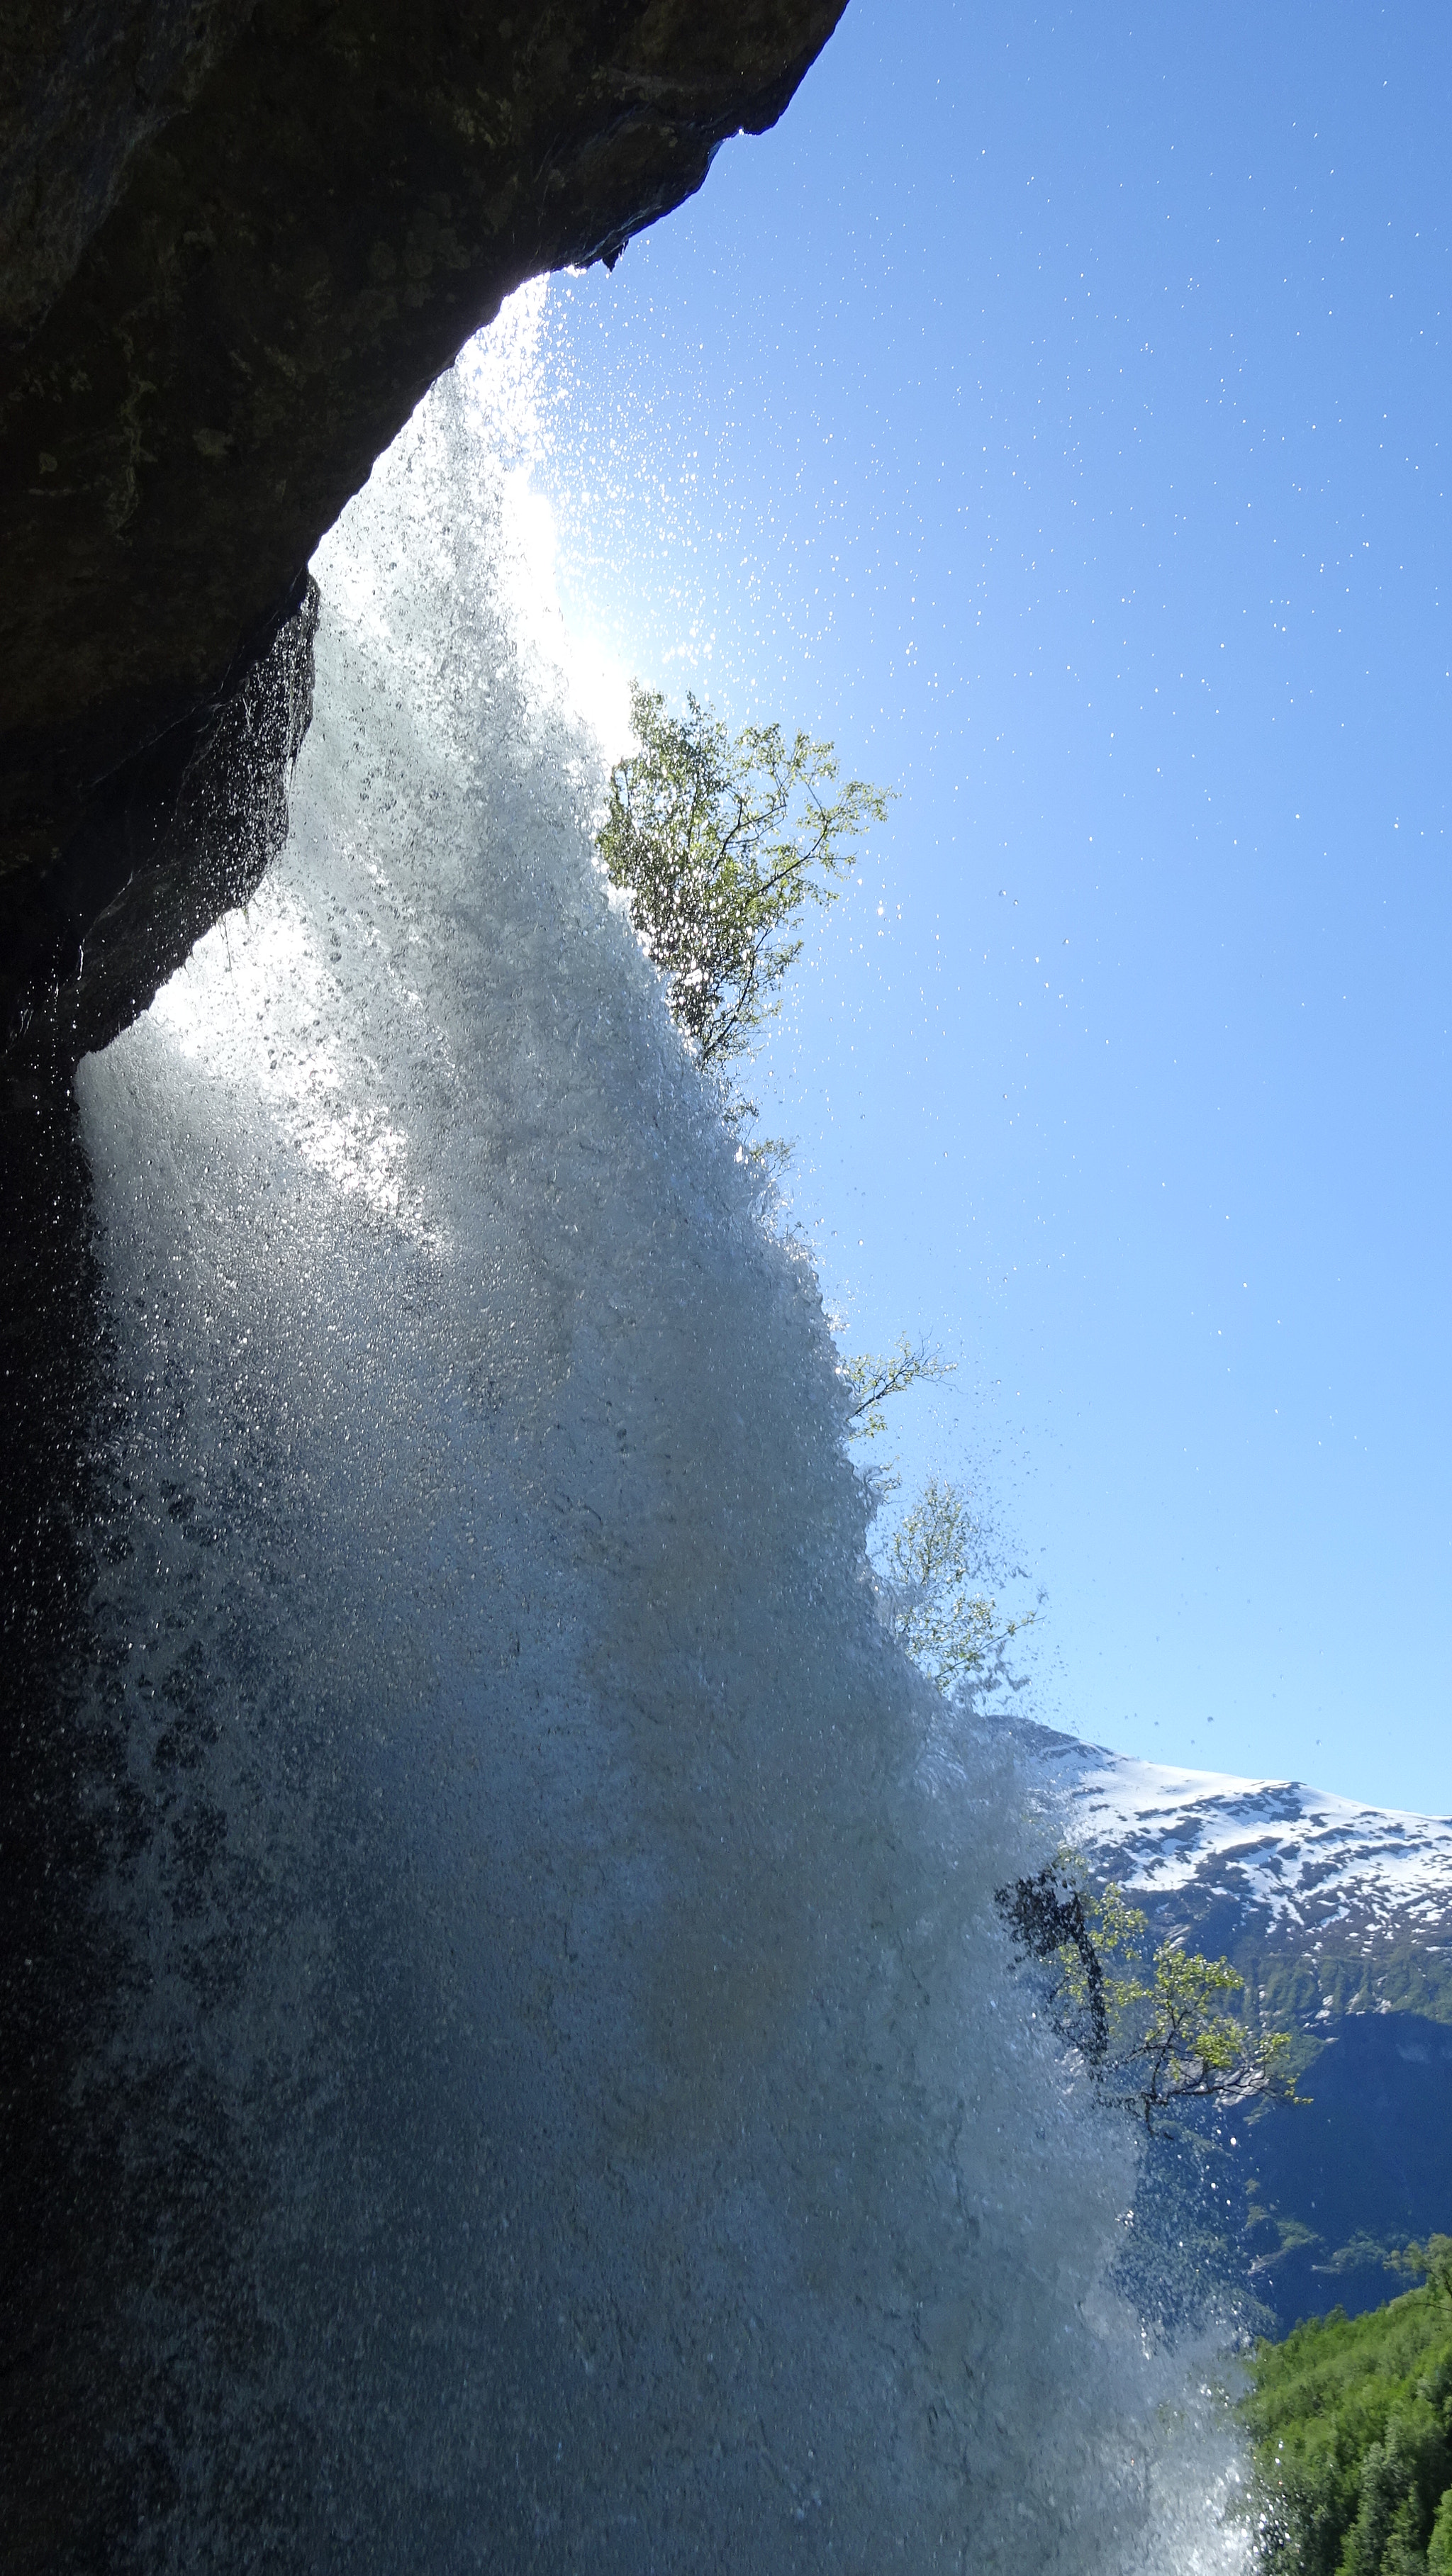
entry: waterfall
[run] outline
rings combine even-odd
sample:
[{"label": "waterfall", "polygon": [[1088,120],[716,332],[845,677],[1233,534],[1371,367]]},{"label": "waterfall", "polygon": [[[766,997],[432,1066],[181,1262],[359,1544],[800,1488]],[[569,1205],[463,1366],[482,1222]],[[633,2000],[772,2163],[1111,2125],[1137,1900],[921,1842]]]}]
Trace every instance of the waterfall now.
[{"label": "waterfall", "polygon": [[42,2564],[188,2570],[852,2570],[1166,2571],[1239,2567],[1233,2452],[1183,2355],[1157,2353],[1112,2278],[1136,2176],[1131,2133],[1087,2104],[1013,1975],[992,1889],[1043,1850],[1042,1795],[1008,1738],[953,1725],[877,1624],[832,1349],[809,1263],[770,1223],[591,853],[604,767],[532,595],[521,491],[463,369],[433,391],[320,552],[316,712],[294,776],[291,837],[269,877],[77,1083],[105,1303],[107,1406],[87,1624],[67,1704],[97,1844],[83,1937],[95,1970],[70,2092],[67,2207],[88,2216],[47,2360],[60,2436],[28,2475],[32,2528],[64,2536]]}]

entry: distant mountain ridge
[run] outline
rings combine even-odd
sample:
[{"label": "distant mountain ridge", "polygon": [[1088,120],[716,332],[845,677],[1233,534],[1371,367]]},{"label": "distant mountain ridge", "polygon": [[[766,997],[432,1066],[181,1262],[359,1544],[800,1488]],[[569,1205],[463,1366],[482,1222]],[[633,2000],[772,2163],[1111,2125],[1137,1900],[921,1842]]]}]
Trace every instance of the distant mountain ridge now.
[{"label": "distant mountain ridge", "polygon": [[1099,1884],[1115,1879],[1148,1914],[1155,1936],[1179,1935],[1207,1954],[1228,1956],[1245,1977],[1251,2019],[1293,2032],[1306,2109],[1265,2108],[1236,2127],[1235,2237],[1249,2287],[1284,2332],[1297,2317],[1344,2304],[1351,2312],[1381,2303],[1397,2287],[1382,2261],[1387,2249],[1434,2229],[1452,2230],[1452,1819],[1374,1808],[1291,1781],[1251,1779],[1142,1761],[1043,1728],[1024,1729],[1029,1748],[1069,1803],[1068,1834]]},{"label": "distant mountain ridge", "polygon": [[1264,1947],[1301,1960],[1321,1991],[1295,1995],[1296,2019],[1330,2021],[1342,2013],[1377,2009],[1411,2011],[1452,2024],[1452,1820],[1372,1807],[1290,1781],[1252,1779],[1148,1762],[1039,1730],[1038,1745],[1072,1793],[1077,1841],[1102,1875],[1116,1879],[1161,1922],[1193,1923],[1200,1947],[1208,1934],[1232,1955]]}]

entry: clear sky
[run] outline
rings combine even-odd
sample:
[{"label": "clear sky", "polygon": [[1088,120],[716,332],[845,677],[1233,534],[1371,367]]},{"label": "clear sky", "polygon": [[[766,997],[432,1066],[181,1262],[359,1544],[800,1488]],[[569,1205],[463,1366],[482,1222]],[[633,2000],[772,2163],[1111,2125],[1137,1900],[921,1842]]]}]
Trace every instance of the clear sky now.
[{"label": "clear sky", "polygon": [[1048,1598],[1038,1713],[1129,1752],[1228,1770],[1291,1775],[1385,1804],[1452,1810],[1452,1523],[1448,1471],[1448,750],[1452,649],[1445,610],[1452,14],[1429,6],[1041,10],[856,1],[776,133],[723,150],[699,199],[602,270],[549,289],[549,490],[570,623],[668,695],[708,694],[733,721],[774,716],[833,736],[847,765],[901,791],[861,884],[814,935],[762,1080],[772,1124],[798,1138],[794,1208],[854,1347],[924,1330],[962,1363],[949,1391],[903,1414],[903,1465],[973,1473]]}]

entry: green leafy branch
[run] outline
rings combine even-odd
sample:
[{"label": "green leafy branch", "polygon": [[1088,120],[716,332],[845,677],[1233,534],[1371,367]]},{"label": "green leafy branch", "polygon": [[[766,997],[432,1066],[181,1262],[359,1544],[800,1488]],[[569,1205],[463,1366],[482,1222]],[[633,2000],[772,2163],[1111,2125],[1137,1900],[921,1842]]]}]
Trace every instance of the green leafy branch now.
[{"label": "green leafy branch", "polygon": [[[833,745],[775,725],[747,727],[733,737],[712,710],[691,695],[683,718],[669,714],[662,694],[634,684],[630,695],[637,748],[615,765],[596,847],[611,882],[625,894],[635,933],[665,980],[671,1011],[702,1067],[724,1072],[780,1007],[781,985],[803,946],[791,932],[807,904],[833,902],[865,828],[886,815],[890,795],[855,777],[841,786]],[[1003,1672],[1006,1644],[1037,1615],[1004,1621],[980,1580],[981,1530],[965,1493],[936,1476],[892,1530],[880,1568],[880,1601],[888,1628],[945,1695]],[[847,1436],[871,1441],[885,1429],[884,1405],[916,1383],[942,1380],[954,1365],[904,1336],[888,1357],[864,1353],[842,1365],[853,1397]],[[765,1173],[781,1166],[791,1151],[781,1140],[763,1139],[737,1148]],[[757,1114],[753,1103],[724,1086],[724,1114],[735,1129]],[[890,1473],[872,1479],[879,1500],[895,1486]]]},{"label": "green leafy branch", "polygon": [[722,1065],[746,1052],[757,1029],[780,1008],[779,988],[803,942],[783,935],[809,902],[824,905],[836,898],[835,880],[856,863],[858,836],[887,813],[889,794],[855,777],[839,788],[834,747],[799,730],[789,740],[779,725],[748,726],[733,738],[715,714],[690,694],[684,719],[668,714],[662,694],[632,683],[630,712],[639,748],[616,765],[597,849],[612,883],[627,893],[632,926],[667,983],[672,1013],[703,1065]]},{"label": "green leafy branch", "polygon": [[1452,2236],[1433,2232],[1424,2242],[1414,2241],[1386,2256],[1386,2268],[1414,2281],[1425,2281],[1433,2291],[1452,2299]]},{"label": "green leafy branch", "polygon": [[997,1900],[1024,1955],[1052,1969],[1051,2004],[1060,2033],[1078,2048],[1109,2101],[1137,2110],[1151,2134],[1172,2134],[1156,2125],[1175,2111],[1214,2100],[1231,2109],[1261,2095],[1299,2102],[1289,2063],[1292,2041],[1289,2033],[1255,2033],[1230,2005],[1246,1982],[1226,1959],[1210,1960],[1169,1938],[1150,1948],[1147,1918],[1112,1882],[1096,1893],[1080,1855],[1066,1847],[1036,1874],[997,1891]]},{"label": "green leafy branch", "polygon": [[900,1517],[887,1540],[879,1567],[883,1616],[889,1631],[945,1698],[988,1676],[1004,1679],[1004,1651],[1019,1631],[1035,1623],[1037,1611],[1003,1620],[992,1595],[981,1588],[981,1528],[966,1493],[948,1479],[930,1476],[918,1500]]},{"label": "green leafy branch", "polygon": [[[934,1475],[894,1526],[878,1559],[879,1605],[888,1630],[946,1698],[987,1679],[1008,1680],[1005,1649],[1019,1631],[1036,1623],[1036,1610],[1005,1620],[982,1582],[984,1548],[982,1527],[966,1492],[952,1480]],[[848,1415],[848,1440],[863,1442],[879,1438],[886,1428],[885,1404],[917,1383],[939,1383],[957,1368],[929,1345],[903,1335],[888,1355],[866,1352],[844,1359],[840,1370],[855,1398]],[[877,1498],[895,1490],[897,1479],[889,1470],[874,1479]]]},{"label": "green leafy branch", "polygon": [[856,1399],[849,1413],[848,1440],[858,1441],[874,1439],[886,1430],[885,1402],[919,1382],[938,1383],[956,1371],[957,1362],[949,1362],[928,1345],[903,1335],[887,1357],[866,1352],[843,1360],[842,1371]]}]

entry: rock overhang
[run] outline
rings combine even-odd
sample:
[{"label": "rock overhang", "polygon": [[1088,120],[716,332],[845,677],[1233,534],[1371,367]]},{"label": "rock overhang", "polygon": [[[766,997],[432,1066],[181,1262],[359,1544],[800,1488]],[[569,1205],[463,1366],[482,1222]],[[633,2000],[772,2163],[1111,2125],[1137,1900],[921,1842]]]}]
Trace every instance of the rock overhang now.
[{"label": "rock overhang", "polygon": [[[672,0],[568,0],[513,17],[422,0],[253,0],[181,10],[170,0],[55,12],[18,0],[5,31],[9,112],[0,111],[0,337],[0,540],[7,571],[0,611],[0,1045],[101,1043],[109,1019],[84,989],[86,935],[123,897],[128,920],[127,1013],[144,994],[148,851],[166,844],[173,892],[179,879],[171,812],[255,670],[280,654],[295,688],[296,620],[310,553],[433,380],[524,279],[552,267],[614,261],[630,236],[694,193],[724,139],[773,124],[835,24],[844,0],[747,0],[727,13]],[[107,838],[109,816],[142,810],[146,831]]]}]

